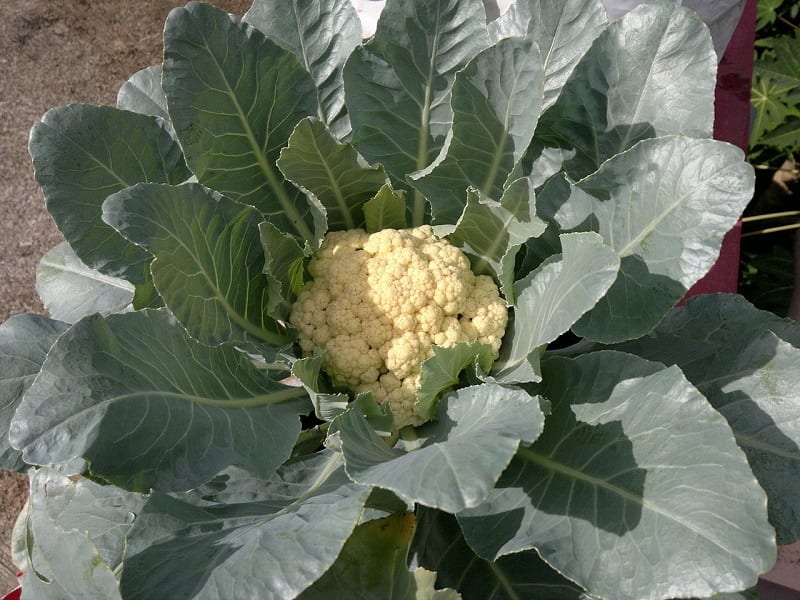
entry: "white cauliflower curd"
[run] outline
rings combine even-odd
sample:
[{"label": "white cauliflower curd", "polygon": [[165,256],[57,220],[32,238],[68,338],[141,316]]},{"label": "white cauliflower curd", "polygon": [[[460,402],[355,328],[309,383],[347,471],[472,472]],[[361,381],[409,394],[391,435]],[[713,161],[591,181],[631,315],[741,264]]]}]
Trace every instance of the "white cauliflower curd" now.
[{"label": "white cauliflower curd", "polygon": [[402,230],[386,229],[370,235],[360,229],[329,232],[308,266],[313,279],[305,285],[291,311],[290,322],[298,330],[301,349],[309,355],[316,347],[324,350],[323,367],[336,385],[358,392],[371,392],[379,403],[389,402],[397,428],[423,422],[416,410],[416,391],[419,386],[421,363],[433,355],[432,346],[451,347],[460,342],[480,342],[489,345],[497,358],[508,318],[506,305],[491,277],[472,274],[468,258],[448,241],[436,238],[430,226]]}]

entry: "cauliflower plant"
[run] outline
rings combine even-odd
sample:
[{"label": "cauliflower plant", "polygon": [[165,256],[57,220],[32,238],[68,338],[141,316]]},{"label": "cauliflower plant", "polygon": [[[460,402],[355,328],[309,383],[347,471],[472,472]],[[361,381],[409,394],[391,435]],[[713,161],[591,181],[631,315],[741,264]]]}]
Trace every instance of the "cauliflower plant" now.
[{"label": "cauliflower plant", "polygon": [[433,346],[451,347],[460,342],[480,342],[489,345],[497,358],[508,318],[506,305],[491,277],[472,274],[468,258],[447,240],[436,238],[430,226],[402,230],[386,229],[369,235],[362,229],[329,232],[308,266],[313,279],[305,285],[292,309],[289,321],[298,329],[301,348],[307,354],[318,348],[324,350],[323,367],[336,385],[358,392],[371,392],[379,403],[389,402],[396,428],[422,423],[415,406],[422,362],[433,355]]}]

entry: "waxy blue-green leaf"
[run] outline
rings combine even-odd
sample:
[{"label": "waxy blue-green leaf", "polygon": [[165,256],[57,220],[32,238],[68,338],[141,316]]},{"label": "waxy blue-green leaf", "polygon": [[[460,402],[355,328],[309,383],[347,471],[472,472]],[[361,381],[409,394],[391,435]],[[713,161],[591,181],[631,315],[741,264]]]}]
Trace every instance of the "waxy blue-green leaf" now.
[{"label": "waxy blue-green leaf", "polygon": [[601,0],[566,0],[557,3],[538,0],[517,0],[495,21],[489,24],[490,38],[494,41],[507,37],[526,37],[537,44],[544,60],[545,82],[542,110],[549,108],[555,101],[575,66],[607,24],[606,11]]},{"label": "waxy blue-green leaf", "polygon": [[141,70],[133,74],[120,88],[117,95],[117,107],[126,110],[142,114],[160,117],[169,121],[167,102],[161,83],[162,71],[162,65],[156,65]]},{"label": "waxy blue-green leaf", "polygon": [[36,290],[50,316],[63,322],[72,323],[94,313],[109,314],[128,310],[134,297],[134,286],[123,279],[105,275],[85,265],[77,256],[67,242],[62,242],[47,252],[38,263],[36,273]]},{"label": "waxy blue-green leaf", "polygon": [[620,262],[613,250],[604,244],[601,237],[591,232],[561,235],[562,254],[553,256],[524,278],[514,284],[516,303],[513,320],[509,323],[500,356],[493,369],[493,375],[498,381],[510,383],[539,381],[538,362],[539,349],[553,341],[566,331],[599,301],[616,279]]},{"label": "waxy blue-green leaf", "polygon": [[110,276],[122,277],[136,284],[146,283],[150,275],[147,270],[148,253],[126,240],[101,220],[101,205],[107,196],[138,182],[180,183],[190,176],[179,146],[158,118],[109,107],[99,107],[77,104],[51,109],[32,128],[29,145],[37,182],[43,191],[47,208],[62,233],[80,259],[90,267]]},{"label": "waxy blue-green leaf", "polygon": [[407,227],[407,208],[404,190],[395,190],[388,184],[382,187],[373,197],[363,204],[365,226],[368,233],[374,233],[386,229],[403,229]]},{"label": "waxy blue-green leaf", "polygon": [[436,572],[438,587],[446,586],[460,590],[464,600],[515,600],[524,599],[571,600],[586,600],[583,590],[554,570],[533,550],[525,551],[501,557],[496,560],[487,560],[475,554],[466,542],[455,515],[419,506],[416,511],[417,519],[417,530],[411,552],[415,563]]},{"label": "waxy blue-green leaf", "polygon": [[299,359],[292,366],[292,373],[303,385],[312,401],[317,418],[326,421],[331,421],[347,409],[350,398],[347,393],[333,393],[321,380],[322,354],[318,353],[313,356]]},{"label": "waxy blue-green leaf", "polygon": [[[700,280],[716,262],[724,236],[735,224],[752,197],[754,182],[753,168],[745,162],[743,152],[733,145],[713,140],[698,140],[682,137],[667,137],[642,141],[630,150],[609,160],[596,172],[577,183],[577,204],[573,205],[571,195],[562,211],[572,210],[571,222],[561,221],[562,229],[568,229],[584,218],[583,209],[596,220],[598,231],[622,260],[620,275],[605,298],[574,327],[575,334],[598,341],[613,342],[638,337],[653,329],[671,307],[681,299],[693,284]],[[657,164],[659,176],[652,176]]]},{"label": "waxy blue-green leaf", "polygon": [[269,222],[261,222],[259,226],[259,233],[264,255],[264,265],[263,272],[269,279],[271,286],[268,292],[269,315],[277,319],[287,319],[291,303],[296,299],[304,282],[304,275],[305,253],[293,236],[282,232]]},{"label": "waxy blue-green leaf", "polygon": [[275,166],[281,148],[285,146],[294,127],[302,118],[317,114],[317,96],[313,80],[293,55],[265,37],[261,32],[210,5],[190,1],[185,8],[173,9],[165,25],[164,42],[165,53],[162,84],[167,97],[170,117],[186,156],[186,161],[199,182],[233,199],[256,206],[277,228],[311,242],[316,239],[322,226],[321,216],[300,192],[285,180]]},{"label": "waxy blue-green leaf", "polygon": [[776,528],[778,544],[788,544],[800,538],[800,497],[797,493],[796,473],[800,460],[800,391],[797,384],[800,367],[800,327],[790,320],[756,309],[741,297],[729,295],[703,295],[690,299],[686,305],[669,314],[651,334],[640,339],[622,344],[619,348],[668,365],[676,364],[728,421],[739,445],[747,455],[751,468],[768,495],[770,523]]},{"label": "waxy blue-green leaf", "polygon": [[537,130],[537,144],[576,151],[576,155],[565,163],[566,172],[575,180],[593,172],[607,159],[626,150],[642,139],[674,134],[700,138],[711,138],[714,112],[713,108],[717,60],[708,29],[693,12],[670,0],[641,5],[607,27],[582,57],[565,84],[557,101],[543,114]]},{"label": "waxy blue-green leaf", "polygon": [[48,469],[41,469],[30,474],[30,500],[20,517],[13,535],[13,554],[15,562],[23,572],[23,596],[45,600],[61,600],[65,598],[88,598],[121,599],[117,570],[122,562],[126,535],[145,500],[141,495],[124,492],[111,486],[101,486],[85,479],[74,481],[64,475]]},{"label": "waxy blue-green leaf", "polygon": [[38,377],[27,391],[11,424],[10,438],[28,463],[44,465],[62,463],[80,456],[88,461],[92,472],[120,487],[136,490],[182,490],[198,485],[233,463],[265,477],[272,473],[289,455],[300,428],[299,415],[310,409],[305,389],[288,387],[270,380],[267,373],[253,366],[245,355],[227,346],[214,348],[193,342],[165,309],[85,318],[61,335],[50,350]]},{"label": "waxy blue-green leaf", "polygon": [[335,139],[323,122],[313,118],[307,118],[298,123],[288,141],[288,146],[281,151],[277,164],[284,176],[302,190],[313,195],[324,207],[328,231],[364,228],[363,204],[377,193],[389,180],[382,167],[368,165],[350,143],[342,143]]},{"label": "waxy blue-green leaf", "polygon": [[341,140],[350,132],[349,118],[346,112],[342,71],[345,61],[361,40],[361,24],[350,0],[333,0],[323,3],[316,0],[255,0],[243,19],[263,32],[266,36],[294,53],[302,65],[311,75],[317,87],[318,99],[317,114]]},{"label": "waxy blue-green leaf", "polygon": [[0,325],[0,433],[0,468],[16,471],[24,471],[26,467],[19,451],[10,446],[7,432],[16,410],[24,394],[41,368],[47,354],[55,341],[67,328],[68,324],[37,315],[24,314],[12,316]]},{"label": "waxy blue-green leaf", "polygon": [[426,196],[430,204],[434,224],[452,224],[459,219],[466,203],[466,188],[473,186],[488,198],[499,200],[511,174],[530,144],[538,119],[542,100],[544,76],[541,57],[535,45],[524,39],[508,38],[481,52],[456,76],[452,92],[453,125],[441,152],[432,165],[411,176],[411,183]]},{"label": "waxy blue-green leaf", "polygon": [[534,547],[549,564],[584,588],[594,597],[620,600],[636,598],[704,597],[754,586],[759,575],[771,568],[776,558],[775,535],[767,521],[766,496],[756,480],[726,421],[675,367],[665,367],[628,354],[607,351],[583,355],[574,360],[559,357],[543,361],[543,384],[534,388],[552,404],[543,433],[533,445],[521,448],[483,505],[458,515],[468,543],[479,555],[490,559]]},{"label": "waxy blue-green leaf", "polygon": [[459,383],[462,374],[465,370],[470,369],[468,373],[475,381],[490,369],[493,359],[491,346],[477,342],[462,342],[448,348],[433,346],[433,355],[422,363],[420,369],[420,381],[417,393],[417,412],[426,421],[434,417],[437,405],[436,401],[440,394],[449,390]]},{"label": "waxy blue-green leaf", "polygon": [[269,281],[263,272],[265,261],[259,230],[262,217],[253,207],[237,203],[198,184],[176,186],[141,184],[126,189],[110,197],[103,205],[103,219],[128,239],[145,249],[154,257],[151,270],[156,289],[166,305],[193,338],[210,345],[251,342],[280,346],[288,341],[288,334],[270,315]]},{"label": "waxy blue-green leaf", "polygon": [[[445,0],[437,2],[417,2],[413,0],[397,0],[387,3],[378,22],[374,37],[364,46],[354,50],[345,66],[344,77],[347,106],[353,128],[353,144],[369,161],[382,164],[395,179],[403,182],[407,174],[424,168],[431,164],[440,152],[451,124],[450,92],[456,72],[463,68],[471,58],[488,45],[484,8],[481,0]],[[424,199],[419,193],[415,194],[412,225],[422,225],[426,209]]]},{"label": "waxy blue-green leaf", "polygon": [[455,512],[480,503],[490,491],[522,441],[528,443],[535,440],[541,430],[544,418],[539,408],[538,400],[523,390],[490,383],[460,389],[444,397],[438,404],[438,419],[417,432],[424,439],[418,449],[407,451],[390,448],[373,430],[358,410],[348,410],[332,423],[340,438],[347,474],[356,482],[391,490],[404,500]]},{"label": "waxy blue-green leaf", "polygon": [[529,179],[523,178],[513,182],[505,189],[499,202],[484,197],[472,188],[468,190],[466,206],[452,233],[447,236],[449,241],[465,252],[470,259],[473,273],[490,275],[500,283],[500,289],[509,305],[515,304],[514,283],[514,269],[517,252],[528,239],[542,235],[547,224],[536,216],[535,198]]},{"label": "waxy blue-green leaf", "polygon": [[197,507],[165,494],[154,494],[138,516],[128,540],[126,564],[121,581],[122,596],[134,600],[161,598],[192,598],[207,600],[229,600],[233,589],[236,597],[278,600],[295,597],[331,567],[361,516],[371,490],[349,482],[341,467],[340,455],[322,452],[286,464],[272,477],[263,481],[262,489],[253,501]]},{"label": "waxy blue-green leaf", "polygon": [[452,590],[435,590],[433,584],[437,575],[423,570],[409,571],[407,564],[409,546],[416,530],[414,514],[406,513],[369,521],[358,526],[346,543],[333,566],[316,582],[299,596],[297,600],[315,600],[321,598],[328,600],[351,600],[354,596],[362,600],[458,600],[462,597]]}]

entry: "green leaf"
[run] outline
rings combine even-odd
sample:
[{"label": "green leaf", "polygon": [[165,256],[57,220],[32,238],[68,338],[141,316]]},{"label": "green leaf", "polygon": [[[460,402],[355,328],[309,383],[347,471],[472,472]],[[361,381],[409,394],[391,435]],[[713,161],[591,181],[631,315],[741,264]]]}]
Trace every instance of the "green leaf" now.
[{"label": "green leaf", "polygon": [[755,110],[750,135],[750,145],[754,146],[765,143],[764,138],[791,117],[796,116],[797,110],[787,104],[787,93],[793,89],[793,84],[787,81],[775,80],[755,72],[753,79],[753,86],[751,90],[751,103]]},{"label": "green leaf", "polygon": [[358,154],[351,144],[338,142],[321,121],[309,117],[297,124],[288,141],[288,146],[281,151],[277,165],[284,176],[302,190],[313,195],[325,209],[328,230],[346,230],[364,227],[363,204],[377,193],[389,180],[381,166],[369,166]]},{"label": "green leaf", "polygon": [[350,600],[356,595],[361,600],[420,600],[427,599],[456,600],[461,597],[444,591],[434,591],[432,582],[426,584],[426,579],[408,570],[407,563],[408,549],[414,533],[415,521],[413,514],[405,513],[369,521],[358,526],[348,540],[333,566],[315,583],[299,596],[298,600],[311,600],[321,598],[332,600]]},{"label": "green leaf", "polygon": [[[763,145],[778,145],[770,137],[775,135],[775,131],[790,119],[800,117],[800,60],[797,55],[800,51],[800,35],[796,31],[794,36],[787,35],[769,39],[770,43],[768,51],[762,51],[756,58],[754,66],[751,102],[755,110],[750,133],[750,146]],[[798,140],[796,135],[777,147],[791,151],[795,150],[797,146],[787,145]]]},{"label": "green leaf", "polygon": [[288,318],[289,309],[299,293],[304,283],[304,275],[305,253],[293,236],[282,232],[269,222],[261,222],[259,226],[259,233],[264,255],[264,266],[263,271],[268,277],[274,288],[268,291],[268,302],[271,309],[267,312],[271,317],[284,320]]},{"label": "green leaf", "polygon": [[[344,81],[348,108],[353,128],[353,144],[370,162],[382,164],[395,179],[404,182],[406,174],[425,168],[434,160],[443,146],[452,120],[450,94],[455,74],[474,56],[488,44],[483,3],[478,0],[449,0],[424,4],[413,0],[397,0],[386,4],[378,22],[374,37],[365,45],[353,51],[344,69]],[[426,207],[423,197],[415,195],[412,225],[422,225]]]},{"label": "green leaf", "polygon": [[762,53],[754,66],[759,75],[782,80],[788,84],[790,98],[796,101],[800,100],[800,60],[798,53],[800,49],[800,33],[796,29],[793,35],[783,35],[769,39],[769,52]]},{"label": "green leaf", "polygon": [[504,387],[496,384],[485,384],[460,389],[439,401],[438,421],[427,425],[418,433],[425,438],[418,449],[407,452],[389,447],[372,429],[358,410],[349,410],[337,418],[333,425],[341,440],[346,472],[354,481],[390,490],[408,502],[415,502],[453,512],[479,504],[486,496],[522,441],[529,443],[536,438],[541,430],[543,417],[538,407],[538,400],[521,389]]},{"label": "green leaf", "polygon": [[184,8],[173,9],[167,21],[164,36],[165,58],[162,84],[168,100],[169,113],[189,165],[199,182],[235,200],[254,205],[279,229],[296,235],[302,240],[314,241],[323,227],[321,217],[298,190],[285,181],[274,166],[281,148],[285,146],[294,127],[302,118],[316,114],[317,98],[314,82],[292,53],[281,48],[257,30],[232,18],[226,12],[206,4],[191,2]]},{"label": "green leaf", "polygon": [[62,242],[51,249],[41,258],[36,271],[36,290],[51,317],[67,323],[73,323],[90,314],[100,313],[105,315],[123,311],[130,307],[134,294],[134,286],[123,279],[105,275],[85,265],[77,256],[67,242]]},{"label": "green leaf", "polygon": [[113,315],[104,319],[98,315],[81,320],[60,336],[48,354],[38,377],[28,390],[11,424],[10,439],[30,464],[48,465],[82,457],[89,461],[93,473],[123,488],[146,491],[150,489],[175,490],[188,489],[208,479],[232,463],[267,477],[288,457],[300,428],[298,415],[309,410],[305,390],[272,382],[265,373],[254,366],[245,355],[229,347],[210,348],[192,341],[164,309]]},{"label": "green leaf", "polygon": [[[8,432],[15,412],[25,393],[38,373],[47,354],[55,341],[67,328],[67,324],[41,316],[24,314],[13,316],[0,325],[0,432]],[[22,460],[20,452],[11,447],[7,434],[0,436],[0,468],[16,471],[24,471],[27,467]]]},{"label": "green leaf", "polygon": [[505,189],[499,202],[481,196],[479,192],[471,188],[467,193],[467,204],[452,233],[448,235],[449,241],[466,253],[470,259],[473,272],[477,274],[487,274],[500,281],[500,288],[508,304],[512,305],[517,301],[514,292],[514,269],[516,254],[528,239],[542,234],[546,226],[545,222],[536,217],[535,197],[529,180],[523,178],[513,182]]},{"label": "green leaf", "polygon": [[673,134],[702,138],[711,137],[714,111],[713,107],[717,59],[707,27],[693,12],[673,2],[644,3],[607,27],[583,56],[566,83],[556,103],[542,115],[537,134],[538,144],[572,150],[576,154],[564,164],[567,172],[575,181],[593,172],[607,159],[630,148],[640,140]]},{"label": "green leaf", "polygon": [[507,37],[526,37],[537,44],[544,59],[544,70],[545,74],[543,110],[549,108],[555,101],[575,66],[607,24],[606,11],[601,0],[567,0],[557,3],[542,2],[538,0],[516,0],[500,18],[489,24],[490,38],[495,41]]},{"label": "green leaf", "polygon": [[525,551],[505,556],[493,561],[484,559],[475,554],[466,542],[455,516],[432,509],[418,507],[416,512],[418,521],[417,531],[411,551],[417,563],[437,572],[437,584],[457,589],[462,593],[464,600],[518,600],[522,598],[556,600],[584,600],[586,597],[578,586],[559,574],[543,561],[535,551]]},{"label": "green leaf", "polygon": [[189,177],[180,147],[158,118],[112,108],[76,104],[49,110],[32,129],[29,145],[37,182],[43,191],[47,208],[62,233],[80,259],[90,267],[110,276],[121,277],[136,284],[145,283],[150,275],[147,271],[148,254],[125,239],[101,220],[101,206],[106,197],[126,187],[140,182],[179,183]]},{"label": "green leaf", "polygon": [[774,22],[778,16],[776,10],[780,7],[784,0],[760,0],[757,4],[757,10],[756,31]]},{"label": "green leaf", "polygon": [[800,147],[800,117],[793,116],[786,119],[786,121],[774,129],[763,135],[757,142],[759,144],[779,149],[786,153],[790,152],[794,149]]},{"label": "green leaf", "polygon": [[[603,300],[573,328],[576,334],[593,340],[611,342],[638,337],[654,328],[667,311],[685,295],[689,288],[706,274],[717,260],[724,236],[734,225],[752,197],[754,179],[753,168],[744,161],[742,151],[735,146],[713,140],[698,140],[680,137],[666,137],[642,142],[630,150],[609,160],[595,173],[577,183],[579,202],[596,219],[599,232],[622,260],[619,277]],[[559,210],[580,213],[584,210],[573,205]],[[581,216],[568,218],[574,223],[562,222],[562,228],[570,228]],[[652,177],[652,167],[659,164],[659,178]]]},{"label": "green leaf", "polygon": [[30,473],[30,499],[15,528],[13,541],[15,561],[23,571],[23,595],[44,600],[60,600],[66,598],[88,598],[121,599],[116,571],[121,564],[125,545],[125,536],[144,500],[141,496],[122,492],[112,487],[100,486],[87,480],[74,480],[46,468]]},{"label": "green leaf", "polygon": [[434,417],[436,411],[437,399],[442,392],[448,391],[459,383],[462,372],[472,366],[473,379],[477,380],[477,376],[489,371],[493,360],[492,350],[490,346],[476,342],[469,343],[461,342],[449,348],[433,346],[433,356],[423,361],[420,370],[420,382],[417,394],[417,411],[426,421]]},{"label": "green leaf", "polygon": [[544,77],[541,60],[536,46],[529,41],[517,38],[508,38],[483,51],[456,75],[452,93],[453,127],[436,161],[424,170],[413,174],[411,183],[425,195],[430,203],[434,224],[451,224],[457,221],[465,207],[467,187],[472,186],[491,199],[500,199],[508,179],[530,144],[540,111]]},{"label": "green leaf", "polygon": [[197,598],[227,600],[234,589],[240,597],[274,600],[297,596],[330,568],[356,525],[370,491],[349,481],[340,468],[340,455],[322,452],[284,466],[270,479],[264,480],[256,497],[233,504],[221,504],[198,507],[163,494],[154,493],[134,523],[121,582],[123,596],[132,600],[159,598]]},{"label": "green leaf", "polygon": [[797,387],[797,374],[800,370],[800,328],[796,323],[756,309],[741,297],[725,295],[703,295],[690,299],[686,305],[675,310],[649,336],[623,344],[620,348],[669,365],[677,365],[728,421],[739,445],[745,452],[753,472],[768,495],[770,523],[776,528],[778,543],[787,544],[800,538],[800,498],[796,492],[796,480],[800,459],[800,392]]},{"label": "green leaf", "polygon": [[335,393],[331,392],[327,383],[322,381],[322,354],[318,354],[295,361],[292,367],[292,374],[299,379],[310,397],[314,407],[317,418],[324,421],[331,421],[347,409],[350,399],[349,395],[345,393]]},{"label": "green leaf", "polygon": [[619,268],[619,259],[597,234],[596,233],[561,234],[562,254],[552,257],[523,279],[515,283],[515,296],[517,300],[513,321],[509,324],[499,358],[491,372],[498,381],[510,383],[539,381],[537,349],[553,341],[570,328],[580,317],[594,306],[614,282]]},{"label": "green leaf", "polygon": [[401,190],[397,191],[392,188],[390,184],[385,184],[373,197],[362,205],[367,233],[374,233],[386,229],[402,229],[407,228],[405,191]]},{"label": "green leaf", "polygon": [[161,86],[162,68],[161,64],[140,70],[135,73],[121,87],[117,95],[117,108],[147,115],[156,116],[169,121],[167,99]]},{"label": "green leaf", "polygon": [[317,114],[341,140],[350,132],[349,120],[344,104],[344,92],[342,70],[345,62],[356,46],[361,43],[361,25],[350,0],[334,0],[323,3],[307,0],[256,0],[244,16],[245,20],[283,47],[293,52],[303,66],[311,75],[317,88],[318,100]]},{"label": "green leaf", "polygon": [[767,521],[765,497],[724,419],[675,367],[667,368],[624,353],[598,352],[571,359],[553,358],[543,362],[543,384],[536,389],[552,403],[543,434],[531,447],[522,447],[483,505],[458,515],[468,543],[479,555],[490,559],[534,547],[551,566],[584,587],[592,597],[620,599],[650,597],[703,597],[753,586],[759,575],[772,567],[776,557],[774,534]]},{"label": "green leaf", "polygon": [[175,185],[140,184],[113,195],[104,204],[103,219],[127,238],[154,255],[151,270],[156,289],[166,305],[192,337],[205,344],[256,342],[278,346],[288,342],[287,332],[270,315],[269,280],[263,273],[265,261],[259,230],[262,217],[253,207],[237,203],[198,184]]}]

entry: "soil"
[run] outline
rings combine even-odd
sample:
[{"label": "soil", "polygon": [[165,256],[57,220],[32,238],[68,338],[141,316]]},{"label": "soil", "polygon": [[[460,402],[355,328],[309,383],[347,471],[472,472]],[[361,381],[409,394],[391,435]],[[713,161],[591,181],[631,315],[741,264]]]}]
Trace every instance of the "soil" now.
[{"label": "soil", "polygon": [[[163,25],[169,10],[184,3],[176,0],[65,0],[58,2],[47,0],[2,0],[0,6],[0,191],[0,323],[17,312],[45,313],[35,291],[35,269],[41,255],[63,239],[45,210],[42,196],[35,182],[27,150],[28,131],[48,108],[70,103],[114,105],[118,88],[137,70],[161,62]],[[16,570],[9,558],[8,545],[13,524],[27,496],[26,476],[0,470],[0,597],[16,584]],[[241,16],[250,6],[251,0],[215,0],[214,5]]]}]

